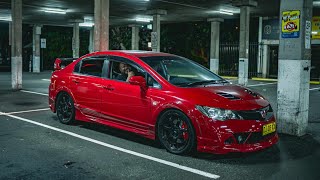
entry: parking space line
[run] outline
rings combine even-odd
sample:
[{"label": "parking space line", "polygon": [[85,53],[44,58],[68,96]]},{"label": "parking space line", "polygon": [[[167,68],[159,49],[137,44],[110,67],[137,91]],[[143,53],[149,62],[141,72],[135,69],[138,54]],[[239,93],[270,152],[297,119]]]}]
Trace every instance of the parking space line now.
[{"label": "parking space line", "polygon": [[2,114],[6,115],[17,114],[21,113],[36,112],[50,110],[50,108],[44,108],[42,109],[36,109],[32,110],[18,111],[14,112],[2,113]]},{"label": "parking space line", "polygon": [[3,115],[16,119],[36,125],[49,129],[62,133],[81,139],[87,141],[106,147],[129,154],[149,160],[156,162],[182,170],[196,174],[202,176],[214,179],[216,179],[221,178],[219,177],[221,176],[210,173],[196,169],[181,165],[154,157],[123,148],[113,145],[106,143],[87,137],[71,132],[54,127],[44,124],[31,120],[13,115],[7,114],[3,114],[2,112]]},{"label": "parking space line", "polygon": [[260,86],[264,86],[268,85],[277,84],[277,82],[273,83],[267,83],[259,84],[249,85],[246,87],[251,87]]},{"label": "parking space line", "polygon": [[36,92],[24,90],[19,90],[22,92],[34,94],[46,96],[48,96],[48,94]]},{"label": "parking space line", "polygon": [[49,81],[50,82],[52,80],[48,79],[41,79],[44,81]]}]

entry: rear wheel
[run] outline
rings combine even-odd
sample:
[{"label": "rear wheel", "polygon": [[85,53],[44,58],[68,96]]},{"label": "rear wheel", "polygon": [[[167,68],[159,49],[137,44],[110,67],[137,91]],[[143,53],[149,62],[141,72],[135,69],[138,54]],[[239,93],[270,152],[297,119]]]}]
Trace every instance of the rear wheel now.
[{"label": "rear wheel", "polygon": [[169,110],[164,113],[161,116],[157,125],[157,135],[160,142],[167,150],[168,151],[174,154],[187,154],[191,152],[195,149],[196,143],[195,131],[193,126],[191,122],[187,116],[183,113],[181,111],[175,110]]},{"label": "rear wheel", "polygon": [[57,111],[57,115],[60,122],[64,124],[71,124],[75,122],[75,112],[74,103],[72,99],[66,92],[63,92],[58,95],[56,107]]}]

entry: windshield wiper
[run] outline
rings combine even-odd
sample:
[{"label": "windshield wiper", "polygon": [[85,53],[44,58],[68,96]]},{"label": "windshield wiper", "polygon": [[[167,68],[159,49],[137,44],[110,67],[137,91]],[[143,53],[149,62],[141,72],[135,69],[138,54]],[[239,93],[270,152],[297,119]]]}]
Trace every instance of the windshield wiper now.
[{"label": "windshield wiper", "polygon": [[204,81],[199,81],[195,82],[185,83],[179,84],[182,86],[194,86],[199,85],[210,84],[214,84],[218,83],[218,80],[208,80]]},{"label": "windshield wiper", "polygon": [[223,79],[219,80],[216,80],[217,83],[230,83],[230,82]]}]

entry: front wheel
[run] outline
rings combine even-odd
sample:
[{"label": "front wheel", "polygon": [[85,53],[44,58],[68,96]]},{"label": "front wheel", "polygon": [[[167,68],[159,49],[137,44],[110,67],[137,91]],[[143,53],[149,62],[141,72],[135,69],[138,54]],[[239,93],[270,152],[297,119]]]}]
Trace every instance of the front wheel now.
[{"label": "front wheel", "polygon": [[189,119],[185,114],[180,111],[176,110],[169,110],[162,114],[157,125],[157,135],[160,142],[166,149],[168,151],[174,154],[178,154],[178,155],[191,153],[195,148],[196,144],[196,140],[194,127]]},{"label": "front wheel", "polygon": [[75,112],[74,103],[72,99],[67,93],[63,92],[58,95],[56,107],[57,111],[57,115],[60,122],[64,124],[71,124],[75,122]]}]

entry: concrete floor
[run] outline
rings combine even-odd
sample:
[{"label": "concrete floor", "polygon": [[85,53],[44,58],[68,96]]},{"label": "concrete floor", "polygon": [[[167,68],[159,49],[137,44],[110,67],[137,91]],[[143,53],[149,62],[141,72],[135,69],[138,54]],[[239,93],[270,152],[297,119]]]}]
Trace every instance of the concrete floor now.
[{"label": "concrete floor", "polygon": [[[320,114],[319,110],[320,104],[320,85],[310,85],[310,106],[308,134],[302,137],[296,137],[285,135],[280,135],[280,142],[276,146],[256,153],[221,155],[215,155],[199,153],[192,156],[179,156],[168,153],[154,142],[136,135],[104,126],[86,123],[81,123],[71,126],[64,125],[59,123],[55,114],[48,110],[47,98],[50,71],[38,74],[24,73],[23,78],[23,89],[44,94],[32,94],[26,91],[14,92],[10,90],[10,73],[0,73],[0,112],[17,112],[8,116],[0,114],[0,179],[127,179],[207,179],[206,176],[221,177],[218,179],[266,179],[320,179],[319,163],[320,159]],[[264,95],[276,109],[276,83],[270,84],[266,82],[250,81],[250,88]],[[37,110],[36,112],[22,112],[20,111]],[[192,168],[193,173],[187,169]],[[177,163],[173,165],[169,163]]]}]

